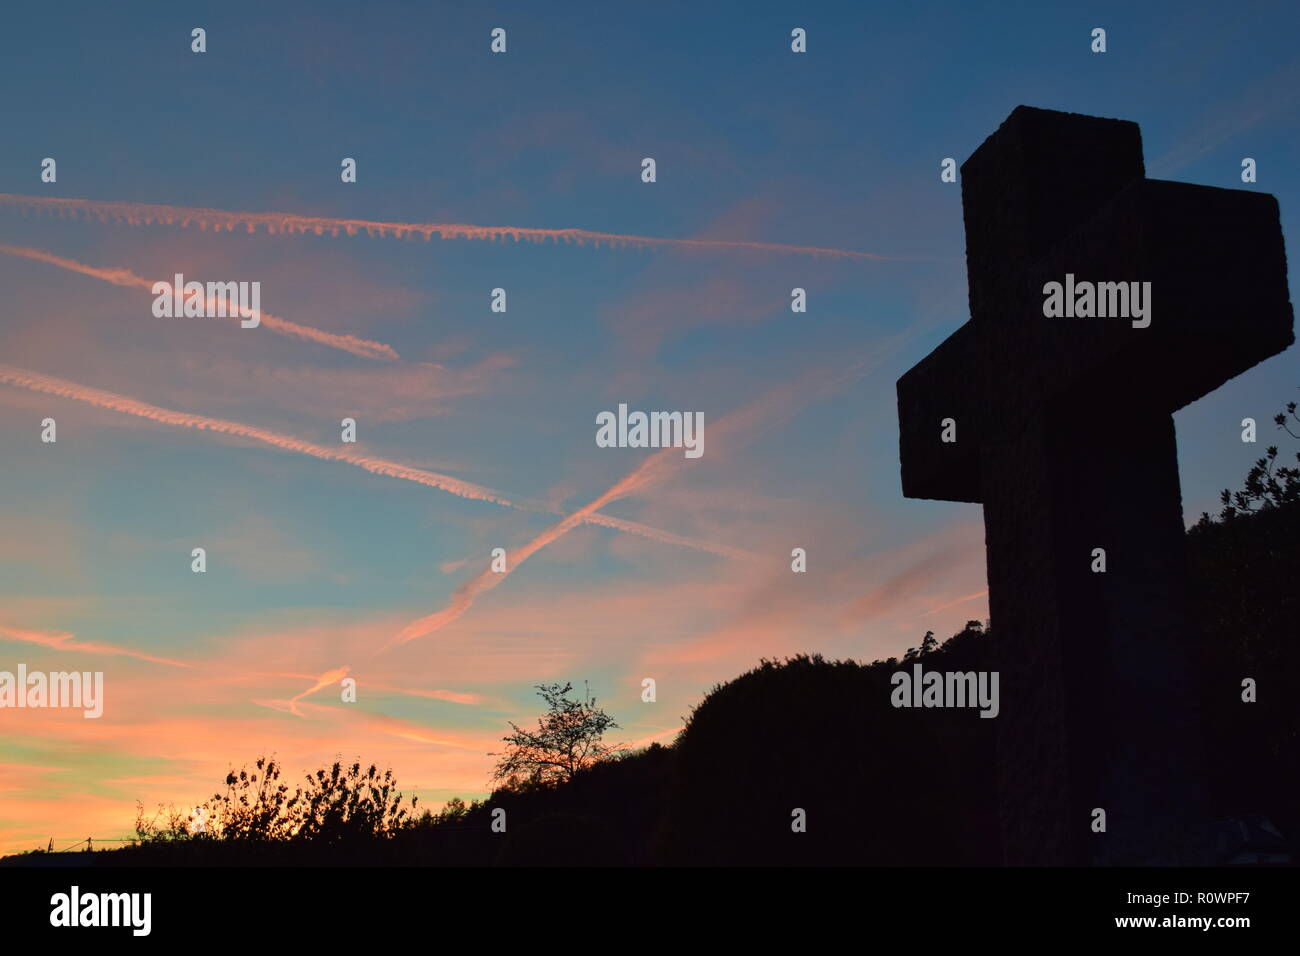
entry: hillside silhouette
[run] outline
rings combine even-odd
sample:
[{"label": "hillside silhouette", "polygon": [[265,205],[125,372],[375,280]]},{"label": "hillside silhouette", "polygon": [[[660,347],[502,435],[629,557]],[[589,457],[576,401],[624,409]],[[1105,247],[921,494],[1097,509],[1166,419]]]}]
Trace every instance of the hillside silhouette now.
[{"label": "hillside silhouette", "polygon": [[[995,865],[1000,863],[994,770],[995,720],[980,719],[975,708],[896,709],[890,705],[890,675],[920,660],[926,670],[989,671],[996,634],[974,620],[940,644],[930,633],[904,657],[865,664],[806,655],[760,662],[751,670],[712,689],[694,709],[677,741],[593,762],[562,782],[517,780],[472,805],[454,801],[438,813],[402,812],[395,779],[357,765],[324,771],[300,798],[331,806],[329,794],[344,795],[349,812],[315,811],[313,838],[193,839],[180,827],[154,827],[138,845],[83,856],[76,862],[124,866],[289,864],[494,865]],[[1300,654],[1296,623],[1300,618],[1300,501],[1202,522],[1187,533],[1197,627],[1185,642],[1202,682],[1213,811],[1220,817],[1266,818],[1291,842],[1300,831],[1300,707]],[[54,863],[53,855],[38,852],[5,859],[7,865]],[[1258,703],[1241,703],[1241,681],[1250,676],[1258,683]],[[795,807],[807,814],[807,833],[793,833],[790,824]],[[377,779],[389,787],[378,802],[364,795]],[[507,832],[492,832],[493,813],[505,809]]]}]

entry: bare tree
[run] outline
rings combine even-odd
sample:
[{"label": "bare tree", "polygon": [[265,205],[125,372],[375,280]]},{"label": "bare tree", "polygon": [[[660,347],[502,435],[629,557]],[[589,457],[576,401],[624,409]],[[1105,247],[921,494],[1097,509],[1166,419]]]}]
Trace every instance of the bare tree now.
[{"label": "bare tree", "polygon": [[584,684],[584,698],[574,699],[569,696],[573,688],[571,683],[537,685],[538,692],[547,705],[547,713],[539,718],[536,731],[526,730],[511,722],[512,734],[502,738],[508,748],[502,753],[489,753],[501,758],[492,775],[493,780],[501,782],[504,788],[514,789],[524,785],[546,785],[571,780],[577,772],[624,750],[626,745],[607,746],[601,742],[605,731],[619,727],[610,716],[599,707]]}]

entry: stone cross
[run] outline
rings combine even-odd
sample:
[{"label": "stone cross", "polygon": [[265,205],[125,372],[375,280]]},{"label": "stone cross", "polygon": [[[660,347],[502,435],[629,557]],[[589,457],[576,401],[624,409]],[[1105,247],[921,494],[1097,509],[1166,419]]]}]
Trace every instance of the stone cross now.
[{"label": "stone cross", "polygon": [[[1172,413],[1294,342],[1278,203],[1267,194],[1145,179],[1139,127],[1134,123],[1020,106],[961,169],[971,319],[898,381],[902,486],[906,497],[981,503],[984,507],[990,615],[1002,696],[997,738],[1000,819],[1005,861],[1010,864],[1198,863],[1189,834],[1206,814],[1192,631],[1186,605],[1183,520]],[[1240,675],[1224,675],[1223,694],[1238,693]],[[1069,310],[1048,303],[1058,282]],[[1225,453],[1237,431],[1225,422]],[[1096,830],[1097,809],[1105,811],[1105,832]],[[1145,288],[1144,318],[1134,308]]]}]

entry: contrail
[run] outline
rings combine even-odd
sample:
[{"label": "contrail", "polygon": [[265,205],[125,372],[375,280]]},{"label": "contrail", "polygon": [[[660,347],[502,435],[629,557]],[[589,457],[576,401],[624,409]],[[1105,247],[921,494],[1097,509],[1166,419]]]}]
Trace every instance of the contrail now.
[{"label": "contrail", "polygon": [[92,641],[77,640],[74,635],[66,632],[49,632],[0,626],[0,639],[26,642],[61,651],[76,651],[85,653],[128,657],[169,666],[192,669],[194,665],[155,656],[128,648]]},{"label": "contrail", "polygon": [[582,229],[552,229],[506,226],[480,226],[452,223],[411,223],[308,216],[280,213],[235,212],[197,207],[187,207],[131,202],[45,197],[0,193],[0,205],[62,216],[141,226],[158,224],[233,232],[238,227],[251,234],[261,229],[270,234],[356,235],[364,231],[370,237],[403,239],[411,237],[497,241],[511,240],[517,243],[554,243],[646,249],[665,247],[708,249],[738,249],[839,259],[893,261],[900,259],[863,252],[811,246],[732,240],[662,238],[600,232]]},{"label": "contrail", "polygon": [[978,592],[951,600],[917,616],[917,619],[926,617],[947,609],[956,605],[980,598],[988,595],[988,588]]},{"label": "contrail", "polygon": [[[80,401],[99,407],[174,426],[212,431],[255,440],[279,448],[331,461],[340,461],[357,466],[373,473],[426,485],[469,499],[486,501],[518,510],[539,513],[558,513],[557,507],[510,497],[495,490],[450,476],[347,450],[327,447],[245,424],[166,409],[111,392],[91,388],[43,374],[0,364],[0,382]],[[673,535],[644,525],[603,516],[588,515],[584,521],[643,535],[665,543],[685,546],[729,557],[751,556],[737,550]]]},{"label": "contrail", "polygon": [[[586,516],[585,522],[644,536],[665,544],[673,544],[705,551],[736,560],[756,560],[760,557],[752,552],[740,549],[672,534],[650,526],[609,516],[601,513],[593,513]],[[554,509],[550,513],[558,513],[558,509]]]},{"label": "contrail", "polygon": [[[389,345],[347,335],[340,335],[297,324],[262,311],[260,323],[276,333],[342,350],[366,358],[396,360],[400,357]],[[126,269],[99,268],[33,248],[0,245],[0,253],[12,255],[46,263],[123,287],[144,289],[152,292],[155,283]],[[205,296],[205,305],[217,305],[217,300]],[[231,314],[232,321],[239,317]]]},{"label": "contrail", "polygon": [[347,462],[375,473],[428,485],[466,498],[489,501],[508,507],[516,507],[509,498],[488,488],[445,475],[337,448],[330,448],[244,424],[166,409],[113,393],[87,387],[46,375],[0,364],[0,382],[77,400],[100,407],[175,426],[208,430],[256,440],[277,447],[327,460]]},{"label": "contrail", "polygon": [[342,678],[346,677],[350,671],[350,667],[344,666],[326,672],[315,679],[313,686],[293,697],[287,702],[291,712],[298,716],[303,716],[296,706],[298,702],[331,684],[339,682]]},{"label": "contrail", "polygon": [[439,611],[412,622],[399,633],[394,643],[403,643],[434,632],[454,621],[467,611],[481,594],[495,587],[536,552],[585,521],[599,509],[644,484],[643,474],[654,470],[659,459],[667,455],[677,453],[677,448],[667,448],[646,459],[632,472],[594,500],[549,527],[521,548],[510,552],[506,571],[501,572],[485,569],[456,589],[448,606]]},{"label": "contrail", "polygon": [[639,465],[597,498],[547,528],[521,548],[509,552],[507,570],[500,572],[487,568],[457,587],[448,605],[439,611],[413,621],[400,631],[392,644],[400,644],[436,632],[457,619],[472,607],[479,596],[497,586],[535,553],[581,524],[596,521],[599,509],[617,500],[643,490],[667,476],[672,465],[683,460],[677,448],[664,448],[642,461]]},{"label": "contrail", "polygon": [[[436,632],[456,620],[472,607],[479,596],[497,586],[531,556],[582,523],[597,520],[597,511],[611,502],[645,490],[663,479],[683,460],[675,448],[665,448],[647,458],[607,491],[582,508],[549,527],[522,548],[510,553],[506,570],[501,572],[485,569],[456,588],[448,604],[443,609],[409,623],[388,646],[399,644]],[[712,445],[717,448],[721,437],[724,447],[733,448],[742,444],[761,427],[786,420],[805,404],[818,399],[862,377],[881,362],[898,341],[896,337],[871,355],[860,359],[837,371],[818,369],[773,388],[741,408],[727,415],[713,426]]]}]

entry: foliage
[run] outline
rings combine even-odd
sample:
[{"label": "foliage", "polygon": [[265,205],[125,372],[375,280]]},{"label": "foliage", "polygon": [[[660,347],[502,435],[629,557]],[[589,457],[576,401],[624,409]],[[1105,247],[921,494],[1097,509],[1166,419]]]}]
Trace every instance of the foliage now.
[{"label": "foliage", "polygon": [[[1279,450],[1277,446],[1269,446],[1263,458],[1257,459],[1247,475],[1242,488],[1234,493],[1225,488],[1220,495],[1222,506],[1219,516],[1219,521],[1229,521],[1239,517],[1300,502],[1300,469],[1277,464]],[[1300,437],[1291,427],[1292,420],[1300,427],[1300,418],[1297,414],[1297,402],[1291,402],[1274,419],[1274,424],[1295,439]],[[1202,513],[1198,527],[1214,523],[1208,513]],[[1300,451],[1295,457],[1300,464]]]},{"label": "foliage", "polygon": [[350,839],[389,838],[407,823],[418,799],[413,797],[409,809],[402,806],[402,797],[391,769],[380,773],[374,764],[363,772],[359,761],[345,769],[336,761],[328,772],[320,770],[306,776],[308,787],[297,792],[287,805],[291,809],[299,800],[302,808],[297,817],[295,838],[332,843]]},{"label": "foliage", "polygon": [[252,773],[245,767],[236,773],[232,768],[225,779],[225,792],[215,794],[203,807],[208,818],[206,833],[211,837],[234,841],[261,841],[288,840],[297,830],[301,793],[290,795],[287,784],[280,782],[282,768],[274,758],[261,757],[257,760]]},{"label": "foliage", "polygon": [[163,808],[146,820],[142,806],[138,807],[135,831],[141,843],[152,844],[180,841],[222,841],[228,843],[278,843],[311,841],[326,845],[345,841],[390,837],[409,822],[418,797],[405,806],[391,769],[382,773],[373,765],[363,772],[359,761],[346,768],[340,762],[305,775],[306,785],[291,790],[282,780],[282,766],[275,758],[262,756],[251,769],[231,770],[225,778],[225,792],[219,792],[187,816],[173,808]]},{"label": "foliage", "polygon": [[187,816],[174,806],[159,804],[153,815],[146,818],[143,804],[137,801],[137,811],[134,829],[137,840],[143,843],[163,843],[191,838],[192,828],[196,826],[196,814],[192,813]]}]

